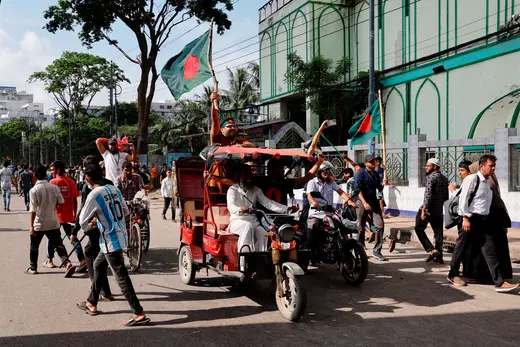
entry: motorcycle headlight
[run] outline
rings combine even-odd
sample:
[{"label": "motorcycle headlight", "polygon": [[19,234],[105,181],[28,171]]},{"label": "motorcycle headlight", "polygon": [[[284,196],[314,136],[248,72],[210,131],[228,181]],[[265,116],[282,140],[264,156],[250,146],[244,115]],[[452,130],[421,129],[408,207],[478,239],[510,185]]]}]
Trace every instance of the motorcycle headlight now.
[{"label": "motorcycle headlight", "polygon": [[293,226],[288,224],[285,224],[278,228],[278,230],[277,235],[282,242],[290,242],[294,240],[296,233],[296,231]]}]

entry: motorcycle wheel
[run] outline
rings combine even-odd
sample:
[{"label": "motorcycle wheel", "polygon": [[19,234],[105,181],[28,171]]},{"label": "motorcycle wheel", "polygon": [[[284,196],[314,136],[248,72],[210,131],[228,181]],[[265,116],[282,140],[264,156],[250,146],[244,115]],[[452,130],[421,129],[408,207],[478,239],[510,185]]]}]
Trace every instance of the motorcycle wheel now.
[{"label": "motorcycle wheel", "polygon": [[348,251],[344,249],[344,253],[342,257],[342,262],[340,265],[342,275],[346,282],[350,285],[355,286],[359,285],[364,282],[367,276],[368,272],[368,257],[364,248],[359,242],[356,242],[354,246],[348,250]]},{"label": "motorcycle wheel", "polygon": [[142,250],[142,242],[141,229],[137,223],[133,223],[131,227],[130,237],[129,240],[128,255],[130,266],[131,271],[137,272],[141,264]]},{"label": "motorcycle wheel", "polygon": [[185,284],[190,285],[194,283],[196,274],[196,269],[193,263],[191,252],[189,246],[185,245],[181,248],[179,255],[179,270],[182,282]]},{"label": "motorcycle wheel", "polygon": [[299,321],[305,311],[307,300],[307,295],[305,289],[297,277],[291,272],[287,271],[282,282],[283,287],[282,291],[286,292],[288,296],[280,297],[277,290],[275,295],[277,307],[283,317],[293,322]]}]

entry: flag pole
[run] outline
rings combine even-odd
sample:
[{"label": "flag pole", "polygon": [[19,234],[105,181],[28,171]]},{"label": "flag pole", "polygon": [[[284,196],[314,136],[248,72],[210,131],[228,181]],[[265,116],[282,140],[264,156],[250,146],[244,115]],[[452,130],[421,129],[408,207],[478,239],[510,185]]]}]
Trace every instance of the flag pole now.
[{"label": "flag pole", "polygon": [[[208,64],[213,78],[214,86],[213,92],[218,93],[218,83],[219,83],[216,77],[212,62],[212,45],[213,33],[214,19],[212,19],[210,25],[209,39],[208,54]],[[218,100],[214,100],[214,108],[218,110],[219,110]]]},{"label": "flag pole", "polygon": [[384,171],[384,175],[383,179],[385,180],[387,179],[386,160],[386,145],[385,124],[385,117],[383,105],[382,100],[382,96],[381,89],[378,90],[378,91],[381,120],[381,127],[382,133],[381,131],[382,141],[382,158]]}]

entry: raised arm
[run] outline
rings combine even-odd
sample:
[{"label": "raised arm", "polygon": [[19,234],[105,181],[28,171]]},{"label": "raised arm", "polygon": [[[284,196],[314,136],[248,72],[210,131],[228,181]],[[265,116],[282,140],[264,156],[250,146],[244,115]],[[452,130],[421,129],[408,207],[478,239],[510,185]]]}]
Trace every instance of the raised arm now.
[{"label": "raised arm", "polygon": [[220,130],[219,115],[218,104],[220,97],[220,95],[214,92],[213,91],[210,97],[211,101],[211,122],[210,139],[212,136],[216,136],[220,133],[221,129]]},{"label": "raised arm", "polygon": [[307,152],[308,155],[313,155],[314,151],[316,150],[319,139],[324,129],[325,130],[327,127],[327,120],[325,120],[317,131],[313,138],[310,146]]},{"label": "raised arm", "polygon": [[299,189],[304,187],[304,185],[315,177],[318,170],[321,165],[324,161],[325,159],[324,157],[321,153],[318,157],[318,161],[316,163],[308,172],[304,177],[296,178],[295,180],[294,189]]},{"label": "raised arm", "polygon": [[344,167],[348,168],[349,164],[353,166],[354,167],[358,166],[357,165],[357,163],[353,161],[353,160],[349,158],[347,154],[343,154],[342,156],[346,163],[346,166]]},{"label": "raised arm", "polygon": [[100,154],[104,154],[106,152],[108,145],[108,139],[104,138],[98,138],[96,141],[96,145],[100,153]]},{"label": "raised arm", "polygon": [[126,160],[129,161],[134,162],[138,162],[138,158],[133,143],[130,143],[129,146],[131,153],[131,155],[127,155]]}]

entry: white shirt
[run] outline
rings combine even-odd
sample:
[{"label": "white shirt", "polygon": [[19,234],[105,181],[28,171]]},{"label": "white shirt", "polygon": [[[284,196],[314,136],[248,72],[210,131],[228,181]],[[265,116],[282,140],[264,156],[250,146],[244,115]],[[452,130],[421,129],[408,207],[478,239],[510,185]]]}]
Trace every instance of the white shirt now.
[{"label": "white shirt", "polygon": [[84,231],[90,230],[89,224],[93,217],[97,217],[98,221],[98,227],[100,231],[100,237],[99,244],[102,253],[109,253],[121,250],[127,248],[127,241],[125,217],[129,214],[129,210],[125,202],[119,189],[111,185],[96,187],[88,196],[82,208],[79,219],[79,223]]},{"label": "white shirt", "polygon": [[[324,199],[318,198],[314,198],[320,206],[333,205],[333,196],[334,192],[337,192],[340,188],[336,182],[329,183],[325,183],[321,182],[318,178],[313,178],[308,184],[307,189],[307,193],[318,192],[321,194]],[[315,209],[311,208],[309,212],[309,218],[317,215],[323,215],[323,212],[319,211]]]},{"label": "white shirt", "polygon": [[56,213],[56,206],[65,203],[59,187],[51,184],[45,180],[39,180],[30,191],[30,213],[36,213],[36,217],[34,223],[34,227],[35,231],[46,231],[58,229],[61,227]]},{"label": "white shirt", "polygon": [[122,166],[128,154],[124,152],[120,152],[116,155],[112,154],[110,151],[106,150],[102,155],[106,172],[106,178],[110,180],[115,183],[118,177],[122,175]]},{"label": "white shirt", "polygon": [[256,216],[251,214],[241,215],[241,207],[246,206],[250,208],[255,208],[256,203],[258,202],[263,206],[269,210],[278,213],[287,213],[287,206],[280,204],[267,198],[259,188],[254,187],[246,192],[237,184],[235,184],[228,189],[227,196],[227,207],[230,213],[230,221],[237,219],[242,220],[249,221],[253,223],[257,221]]},{"label": "white shirt", "polygon": [[0,171],[1,190],[10,190],[11,188],[11,179],[12,173],[11,169],[3,167]]},{"label": "white shirt", "polygon": [[169,178],[167,177],[163,179],[161,185],[161,193],[163,197],[172,198],[173,194],[173,178]]},{"label": "white shirt", "polygon": [[[461,193],[459,199],[459,204],[458,215],[463,216],[470,217],[474,214],[485,216],[489,215],[490,207],[492,201],[493,193],[489,185],[489,180],[484,177],[479,171],[477,174],[472,174],[466,177],[463,182],[461,188]],[[475,189],[477,179],[481,180],[480,181],[478,189],[471,204],[468,207],[468,200],[471,194]]]}]

